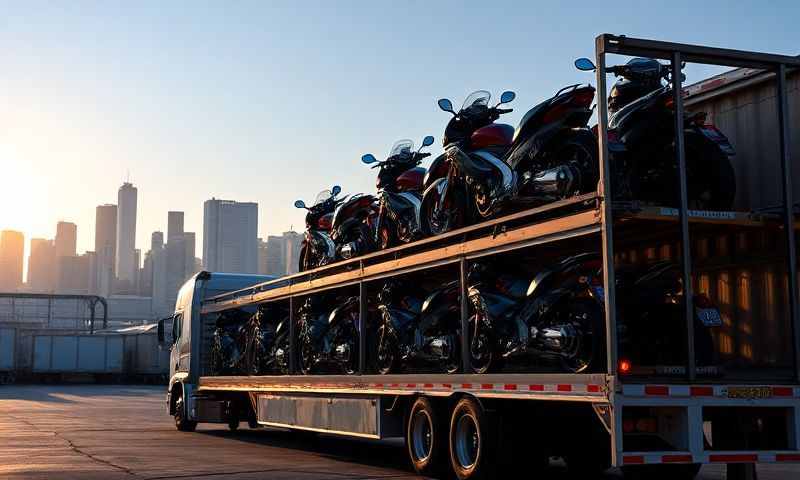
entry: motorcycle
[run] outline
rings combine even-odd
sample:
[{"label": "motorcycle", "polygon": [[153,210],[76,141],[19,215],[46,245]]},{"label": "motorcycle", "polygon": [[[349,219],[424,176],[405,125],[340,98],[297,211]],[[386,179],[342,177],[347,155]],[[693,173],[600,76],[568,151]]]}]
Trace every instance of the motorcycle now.
[{"label": "motorcycle", "polygon": [[306,230],[301,245],[299,256],[299,272],[319,267],[332,262],[336,259],[336,247],[331,235],[334,213],[337,207],[341,205],[347,199],[336,199],[337,195],[341,192],[341,188],[337,185],[328,190],[323,190],[317,196],[314,203],[309,207],[301,200],[295,201],[294,207],[308,210],[305,220]]},{"label": "motorcycle", "polygon": [[378,196],[378,212],[374,228],[374,241],[379,249],[384,249],[403,243],[408,243],[421,237],[420,212],[423,179],[425,170],[418,166],[424,158],[431,155],[427,153],[421,153],[422,148],[432,145],[434,138],[426,135],[419,150],[415,151],[412,140],[401,140],[395,143],[386,161],[378,161],[373,154],[362,155],[362,162],[376,168],[380,168],[377,180]]},{"label": "motorcycle", "polygon": [[211,354],[211,369],[213,375],[234,375],[246,370],[246,360],[245,353],[246,349],[247,325],[250,315],[246,312],[239,309],[220,313],[216,321],[212,339]]},{"label": "motorcycle", "polygon": [[258,309],[251,319],[248,325],[248,338],[245,356],[249,366],[248,370],[251,375],[261,375],[270,373],[284,375],[289,373],[289,335],[288,328],[289,314],[285,305],[278,303],[269,303],[259,305]]},{"label": "motorcycle", "polygon": [[409,283],[390,281],[385,284],[378,295],[379,324],[377,329],[376,368],[379,374],[395,373],[413,365],[432,366],[439,371],[447,373],[459,372],[461,363],[460,348],[461,319],[460,314],[460,288],[458,282],[452,282],[429,294]]},{"label": "motorcycle", "polygon": [[[620,78],[611,89],[608,99],[610,117],[608,121],[608,136],[611,158],[614,199],[620,201],[637,200],[673,207],[679,206],[678,167],[675,155],[674,109],[670,67],[653,59],[635,58],[625,64],[608,67],[606,71]],[[730,160],[735,151],[726,136],[712,124],[706,123],[707,114],[703,112],[684,112],[684,130],[687,188],[689,208],[703,210],[726,210],[732,207],[736,191],[736,176]],[[575,61],[576,69],[595,72],[596,66],[586,57]]]},{"label": "motorcycle", "polygon": [[591,286],[575,273],[582,268],[583,256],[577,255],[563,260],[550,268],[544,269],[532,278],[491,269],[482,264],[474,264],[469,271],[469,297],[472,308],[469,323],[470,366],[475,373],[482,373],[499,368],[506,360],[525,358],[532,359],[550,359],[556,361],[565,372],[574,373],[596,370],[605,363],[604,317],[602,307],[592,295]]},{"label": "motorcycle", "polygon": [[[309,297],[300,309],[299,332],[300,369],[303,374],[310,374],[333,369],[348,375],[356,373],[358,368],[359,320],[359,307],[358,296],[343,298],[336,298],[332,301],[328,298]],[[331,311],[327,310],[324,305],[339,305]]]},{"label": "motorcycle", "polygon": [[593,87],[575,84],[559,90],[556,95],[528,111],[516,129],[506,124],[492,123],[502,115],[513,110],[499,107],[515,99],[515,92],[505,91],[495,107],[488,106],[491,96],[488,91],[476,91],[467,98],[459,111],[455,112],[449,99],[439,99],[438,104],[441,109],[453,115],[445,130],[444,142],[445,152],[433,161],[425,178],[421,217],[426,233],[434,235],[443,233],[473,222],[493,217],[509,208],[541,205],[596,189],[598,170],[596,139],[587,127],[595,91]]}]

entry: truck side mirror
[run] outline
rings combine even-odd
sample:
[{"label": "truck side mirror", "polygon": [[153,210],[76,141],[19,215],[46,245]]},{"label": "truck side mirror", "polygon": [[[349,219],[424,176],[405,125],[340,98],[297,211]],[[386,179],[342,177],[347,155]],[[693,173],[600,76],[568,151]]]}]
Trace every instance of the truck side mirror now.
[{"label": "truck side mirror", "polygon": [[158,321],[157,326],[157,337],[159,346],[164,346],[166,342],[165,341],[165,321],[166,320],[162,319]]}]

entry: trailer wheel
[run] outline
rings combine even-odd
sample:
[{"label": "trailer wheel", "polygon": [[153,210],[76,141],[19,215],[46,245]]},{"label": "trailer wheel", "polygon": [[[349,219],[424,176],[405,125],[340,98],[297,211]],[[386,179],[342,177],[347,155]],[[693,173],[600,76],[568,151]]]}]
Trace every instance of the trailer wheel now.
[{"label": "trailer wheel", "polygon": [[178,390],[178,397],[175,402],[175,412],[174,416],[176,427],[179,431],[187,432],[191,432],[195,430],[197,425],[197,421],[191,421],[186,418],[186,410],[185,406],[181,389],[181,390]]},{"label": "trailer wheel", "polygon": [[446,446],[446,437],[445,426],[438,420],[437,413],[429,399],[425,397],[419,397],[413,404],[406,418],[406,442],[408,455],[414,469],[418,474],[426,476],[433,476],[441,472]]},{"label": "trailer wheel", "polygon": [[459,480],[470,480],[487,478],[491,477],[491,469],[494,464],[491,433],[492,429],[482,406],[474,399],[465,396],[457,403],[452,413],[450,424],[449,443],[450,459],[452,468]]}]

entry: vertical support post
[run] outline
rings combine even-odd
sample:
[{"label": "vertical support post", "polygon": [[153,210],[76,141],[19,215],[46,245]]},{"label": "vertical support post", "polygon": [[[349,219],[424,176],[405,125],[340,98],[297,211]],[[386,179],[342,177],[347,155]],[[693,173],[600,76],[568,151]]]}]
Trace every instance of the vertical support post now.
[{"label": "vertical support post", "polygon": [[777,71],[777,103],[779,143],[783,181],[784,224],[787,236],[788,276],[789,310],[793,333],[793,354],[796,378],[800,382],[800,319],[798,315],[798,297],[797,264],[794,221],[794,207],[791,162],[789,147],[790,143],[788,121],[789,117],[786,83],[786,68],[785,64],[779,64]]},{"label": "vertical support post", "polygon": [[289,316],[288,320],[289,324],[289,340],[288,344],[289,366],[289,372],[291,376],[297,373],[297,332],[295,315],[296,309],[295,300],[295,296],[289,296]]},{"label": "vertical support post", "polygon": [[[608,147],[608,132],[607,85],[605,59],[605,36],[601,35],[596,38],[596,69],[597,87],[599,170],[600,182],[600,203],[603,268],[603,282],[605,293],[605,317],[607,352],[607,374],[612,377],[617,375],[618,351],[616,316],[616,297],[614,261],[613,218],[611,179],[612,172]],[[609,397],[611,404],[611,423],[610,435],[612,462],[616,465],[619,461],[618,454],[621,449],[621,440],[617,409],[615,400],[616,392],[611,390]],[[612,381],[610,385],[616,385],[617,381]]]},{"label": "vertical support post", "polygon": [[96,300],[93,299],[89,301],[90,313],[90,334],[93,334],[94,332],[95,318],[96,314],[95,310],[96,306]]},{"label": "vertical support post", "polygon": [[689,382],[695,380],[696,375],[694,329],[694,309],[693,302],[691,246],[689,235],[687,177],[685,153],[684,120],[684,114],[682,88],[682,57],[680,52],[676,51],[672,53],[671,77],[674,109],[675,151],[679,174],[679,188],[680,196],[679,217],[680,227],[685,318],[687,331],[686,337],[687,347],[687,372]]},{"label": "vertical support post", "polygon": [[48,296],[48,301],[47,306],[48,304],[47,323],[48,327],[51,326],[52,318],[52,296]]},{"label": "vertical support post", "polygon": [[460,269],[459,274],[461,326],[462,335],[460,340],[462,359],[462,372],[467,373],[471,372],[469,331],[470,327],[469,322],[468,293],[467,278],[467,267],[465,257],[460,257],[459,264]]},{"label": "vertical support post", "polygon": [[605,314],[607,353],[607,371],[609,375],[617,375],[617,354],[616,301],[613,234],[613,212],[611,184],[612,170],[610,164],[610,156],[608,148],[608,133],[607,86],[605,60],[605,37],[601,35],[596,38],[596,58],[598,125],[598,133],[599,161],[601,214],[602,224],[603,276],[605,295]]},{"label": "vertical support post", "polygon": [[367,354],[366,348],[367,318],[368,313],[367,302],[367,290],[363,279],[359,283],[359,337],[358,341],[359,349],[359,356],[358,371],[360,375],[364,375],[366,372]]}]

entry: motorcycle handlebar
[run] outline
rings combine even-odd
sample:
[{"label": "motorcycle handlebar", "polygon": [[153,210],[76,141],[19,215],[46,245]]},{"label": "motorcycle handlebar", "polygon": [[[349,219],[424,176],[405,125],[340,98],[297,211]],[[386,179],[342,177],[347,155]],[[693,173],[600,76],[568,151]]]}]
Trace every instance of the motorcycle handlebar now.
[{"label": "motorcycle handlebar", "polygon": [[495,108],[496,112],[500,114],[504,114],[508,113],[513,112],[513,109],[509,109]]}]

